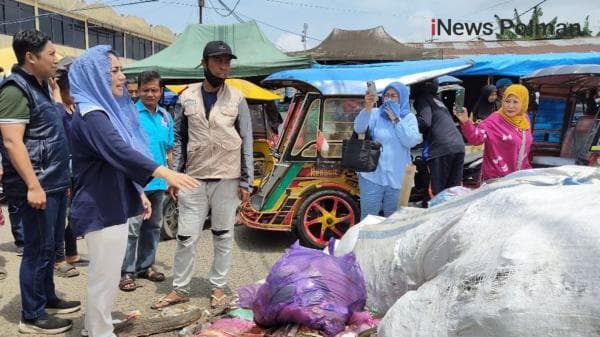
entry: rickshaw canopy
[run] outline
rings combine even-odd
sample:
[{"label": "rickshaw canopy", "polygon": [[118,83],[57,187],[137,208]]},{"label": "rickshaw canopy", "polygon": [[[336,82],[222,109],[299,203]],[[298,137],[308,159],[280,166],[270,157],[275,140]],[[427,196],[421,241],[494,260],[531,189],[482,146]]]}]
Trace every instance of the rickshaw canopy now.
[{"label": "rickshaw canopy", "polygon": [[522,78],[523,82],[535,88],[546,86],[566,88],[572,88],[576,90],[583,90],[600,87],[600,64],[579,64],[577,65],[562,65],[549,67],[538,70]]},{"label": "rickshaw canopy", "polygon": [[408,85],[465,69],[473,65],[472,60],[462,59],[447,59],[445,60],[431,60],[396,62],[359,65],[315,65],[310,69],[302,69],[282,71],[272,74],[262,81],[263,85],[270,87],[293,87],[305,91],[317,91],[324,95],[364,95],[366,88],[365,81],[374,81],[379,91],[383,90],[389,83],[397,81]]},{"label": "rickshaw canopy", "polygon": [[460,79],[456,77],[448,75],[445,75],[438,77],[438,82],[440,85],[447,84],[445,85],[457,84],[461,84],[463,81]]},{"label": "rickshaw canopy", "polygon": [[[226,82],[227,84],[240,90],[246,99],[260,100],[265,101],[272,101],[279,100],[283,97],[271,91],[263,88],[251,82],[241,79],[227,79]],[[187,85],[166,85],[166,88],[178,94],[187,88]]]}]

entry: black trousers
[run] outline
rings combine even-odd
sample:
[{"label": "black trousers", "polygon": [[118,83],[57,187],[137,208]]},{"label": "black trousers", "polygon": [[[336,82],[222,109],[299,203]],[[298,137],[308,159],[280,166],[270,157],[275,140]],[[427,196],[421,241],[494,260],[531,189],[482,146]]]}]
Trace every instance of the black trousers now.
[{"label": "black trousers", "polygon": [[447,188],[461,185],[463,176],[463,167],[465,154],[463,152],[443,156],[430,159],[428,162],[430,173],[430,183],[432,194],[435,195]]}]

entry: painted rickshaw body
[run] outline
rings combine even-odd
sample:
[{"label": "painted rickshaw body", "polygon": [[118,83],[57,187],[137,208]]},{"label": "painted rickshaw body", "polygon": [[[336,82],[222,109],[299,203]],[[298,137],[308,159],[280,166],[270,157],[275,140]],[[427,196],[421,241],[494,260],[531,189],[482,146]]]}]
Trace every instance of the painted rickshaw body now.
[{"label": "painted rickshaw body", "polygon": [[332,66],[280,72],[265,78],[263,85],[271,87],[294,87],[297,91],[290,104],[277,145],[267,156],[263,150],[260,155],[264,156],[262,170],[256,169],[255,191],[249,203],[241,206],[239,221],[250,228],[280,231],[295,231],[302,243],[308,246],[322,247],[332,238],[339,238],[351,226],[360,220],[358,183],[356,173],[341,167],[342,141],[351,137],[355,118],[362,109],[367,80],[373,80],[380,91],[391,82],[398,81],[408,85],[440,76],[470,66],[471,62],[460,60],[437,60],[425,62],[404,62],[400,65],[390,66]]}]

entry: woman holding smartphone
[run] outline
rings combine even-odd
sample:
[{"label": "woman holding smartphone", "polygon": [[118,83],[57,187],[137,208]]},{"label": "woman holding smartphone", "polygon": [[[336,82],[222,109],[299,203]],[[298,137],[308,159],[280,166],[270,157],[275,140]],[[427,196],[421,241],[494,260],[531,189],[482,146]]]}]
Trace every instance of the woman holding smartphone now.
[{"label": "woman holding smartphone", "polygon": [[358,172],[360,193],[361,219],[365,218],[368,214],[377,215],[383,207],[383,215],[387,217],[396,210],[406,167],[411,162],[410,149],[422,141],[415,115],[410,112],[409,99],[410,92],[408,88],[399,82],[394,82],[387,86],[383,91],[384,104],[379,108],[374,108],[377,97],[369,85],[365,98],[365,108],[359,113],[354,122],[354,131],[359,134],[369,132],[373,139],[382,145],[382,150],[376,170],[372,172]]},{"label": "woman holding smartphone", "polygon": [[505,90],[502,102],[502,107],[476,126],[469,120],[467,109],[463,107],[462,112],[454,112],[461,124],[461,129],[468,142],[473,145],[485,144],[484,149],[481,177],[483,182],[490,182],[519,170],[531,168],[529,158],[532,142],[532,136],[527,112],[529,101],[529,92],[525,86],[518,84],[512,84]]}]

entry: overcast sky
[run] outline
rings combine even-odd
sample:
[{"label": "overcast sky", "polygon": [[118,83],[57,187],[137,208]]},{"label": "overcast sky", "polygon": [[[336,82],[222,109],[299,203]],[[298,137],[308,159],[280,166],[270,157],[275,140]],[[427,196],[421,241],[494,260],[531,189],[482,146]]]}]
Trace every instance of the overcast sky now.
[{"label": "overcast sky", "polygon": [[[304,23],[308,24],[307,48],[313,47],[326,37],[333,28],[352,29],[364,29],[382,25],[388,33],[403,42],[422,42],[431,38],[431,18],[475,24],[489,22],[495,23],[494,15],[509,19],[513,18],[515,7],[520,14],[526,11],[543,0],[360,0],[330,0],[324,1],[308,0],[221,0],[231,8],[235,6],[235,13],[243,20],[256,20],[265,34],[283,50],[300,50],[304,48],[300,37]],[[118,7],[114,8],[121,13],[142,16],[148,23],[165,25],[176,33],[182,32],[188,24],[198,22],[198,0],[159,0],[155,2]],[[557,15],[558,22],[579,23],[583,26],[586,15],[590,17],[590,27],[594,34],[600,32],[600,0],[546,0],[541,6],[543,10],[542,22],[547,22]],[[203,22],[209,24],[229,24],[239,22],[233,15],[226,16],[229,12],[222,7],[218,0],[205,0]],[[474,36],[465,37],[443,35],[434,37],[439,41],[474,39]],[[131,2],[134,0],[107,0],[107,4],[119,4]],[[527,24],[531,13],[524,13],[521,19]],[[493,39],[493,35],[485,39]]]}]

